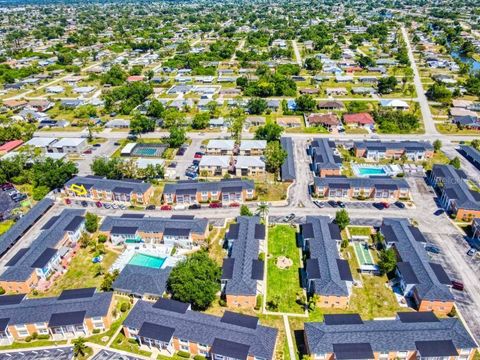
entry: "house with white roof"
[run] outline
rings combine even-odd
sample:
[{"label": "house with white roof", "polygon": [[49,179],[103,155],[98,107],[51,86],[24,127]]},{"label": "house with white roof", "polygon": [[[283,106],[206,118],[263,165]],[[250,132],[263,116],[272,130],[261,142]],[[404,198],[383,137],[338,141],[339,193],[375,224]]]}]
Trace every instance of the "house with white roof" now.
[{"label": "house with white roof", "polygon": [[231,161],[231,156],[211,156],[207,155],[202,157],[199,164],[199,172],[200,176],[223,176],[227,174],[230,167]]},{"label": "house with white roof", "polygon": [[404,101],[396,99],[381,99],[380,102],[381,107],[386,108],[388,108],[398,110],[407,110],[409,107],[409,105]]},{"label": "house with white roof", "polygon": [[29,146],[36,148],[40,148],[45,151],[55,142],[59,139],[52,137],[34,137],[25,143],[24,145]]},{"label": "house with white roof", "polygon": [[48,147],[54,152],[61,153],[79,153],[86,149],[87,145],[87,138],[62,138],[56,142]]},{"label": "house with white roof", "polygon": [[213,139],[208,142],[208,143],[206,147],[206,151],[207,155],[233,155],[235,147],[235,141],[233,140],[229,140]]},{"label": "house with white roof", "polygon": [[238,156],[236,160],[235,167],[236,176],[254,176],[252,177],[258,176],[265,175],[265,168],[266,170],[265,162],[258,156]]},{"label": "house with white roof", "polygon": [[244,156],[257,155],[263,155],[265,148],[266,150],[267,141],[265,140],[242,140],[240,146],[240,155]]}]

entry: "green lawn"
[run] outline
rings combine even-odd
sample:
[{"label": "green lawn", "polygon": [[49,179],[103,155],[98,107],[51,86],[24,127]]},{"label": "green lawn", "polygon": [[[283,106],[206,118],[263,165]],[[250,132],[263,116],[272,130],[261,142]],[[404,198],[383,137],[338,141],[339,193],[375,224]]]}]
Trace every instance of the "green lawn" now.
[{"label": "green lawn", "polygon": [[4,233],[10,229],[10,228],[14,223],[14,221],[12,220],[7,220],[0,223],[0,235]]},{"label": "green lawn", "polygon": [[113,342],[111,346],[113,349],[117,349],[125,351],[132,353],[141,355],[149,357],[151,354],[151,352],[143,351],[145,350],[140,350],[140,347],[136,341],[129,341],[121,331],[119,334]]},{"label": "green lawn", "polygon": [[287,195],[287,191],[290,183],[282,182],[274,182],[272,178],[272,180],[267,182],[268,181],[261,182],[259,181],[255,182],[255,187],[258,197],[258,201],[276,201],[285,200]]},{"label": "green lawn", "polygon": [[370,236],[371,234],[371,227],[349,226],[348,229],[350,236]]},{"label": "green lawn", "polygon": [[[56,280],[50,289],[44,293],[39,293],[39,296],[55,296],[60,294],[63,290],[88,287],[99,287],[103,279],[103,276],[96,276],[96,264],[92,263],[92,259],[94,256],[94,252],[89,248],[84,249],[80,249],[71,262],[66,273]],[[110,267],[119,255],[118,253],[107,249],[102,262],[104,271],[107,272]]]},{"label": "green lawn", "polygon": [[0,347],[0,351],[7,350],[19,349],[28,348],[38,347],[55,346],[63,345],[67,343],[66,339],[61,341],[41,340],[37,340],[35,341],[27,342],[19,341],[7,346],[2,346]]},{"label": "green lawn", "polygon": [[[268,240],[268,254],[267,281],[267,303],[275,299],[278,303],[278,307],[277,311],[282,312],[302,313],[303,309],[296,301],[298,292],[303,290],[300,286],[299,269],[301,266],[301,260],[299,250],[296,245],[296,228],[289,225],[277,225],[269,229]],[[281,269],[276,266],[277,258],[282,255],[285,256],[293,261],[293,265],[287,269]]]}]

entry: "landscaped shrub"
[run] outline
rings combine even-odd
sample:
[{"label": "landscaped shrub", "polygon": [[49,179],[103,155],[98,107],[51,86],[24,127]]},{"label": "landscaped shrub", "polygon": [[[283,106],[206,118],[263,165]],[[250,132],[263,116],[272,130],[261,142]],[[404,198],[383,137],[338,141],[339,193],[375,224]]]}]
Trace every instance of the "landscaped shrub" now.
[{"label": "landscaped shrub", "polygon": [[[138,344],[137,340],[134,338],[129,338],[128,341],[130,344]],[[119,344],[121,341],[121,339],[118,340],[120,340]]]},{"label": "landscaped shrub", "polygon": [[130,306],[129,303],[125,302],[123,302],[120,307],[120,311],[124,313],[125,312],[129,309]]},{"label": "landscaped shrub", "polygon": [[32,336],[27,336],[25,339],[26,342],[31,342],[32,340]]},{"label": "landscaped shrub", "polygon": [[263,302],[263,297],[262,295],[258,295],[256,299],[256,304],[254,308],[256,310],[260,310],[262,306]]},{"label": "landscaped shrub", "polygon": [[183,351],[178,351],[176,355],[183,358],[190,358],[190,356],[191,356],[189,352]]},{"label": "landscaped shrub", "polygon": [[34,339],[34,340],[38,338],[38,334],[39,333],[36,332],[32,333],[32,339]]},{"label": "landscaped shrub", "polygon": [[4,295],[6,291],[5,290],[3,287],[0,287],[0,295]]},{"label": "landscaped shrub", "polygon": [[50,335],[48,334],[41,334],[39,335],[38,336],[38,340],[46,340],[50,338]]},{"label": "landscaped shrub", "polygon": [[100,329],[93,329],[92,333],[95,334],[96,334],[100,333]]},{"label": "landscaped shrub", "polygon": [[199,355],[195,355],[194,358],[194,360],[204,360],[207,359],[203,356]]}]

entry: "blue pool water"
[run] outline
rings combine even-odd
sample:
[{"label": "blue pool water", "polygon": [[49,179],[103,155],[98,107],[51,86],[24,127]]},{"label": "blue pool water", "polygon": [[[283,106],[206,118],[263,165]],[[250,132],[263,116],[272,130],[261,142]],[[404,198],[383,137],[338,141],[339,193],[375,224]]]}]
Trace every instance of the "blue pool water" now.
[{"label": "blue pool water", "polygon": [[137,253],[135,253],[129,262],[130,265],[134,265],[141,266],[158,269],[162,266],[166,259],[167,258],[161,258],[153,256]]},{"label": "blue pool water", "polygon": [[359,177],[360,176],[382,176],[387,175],[387,174],[383,167],[360,167],[357,169]]}]

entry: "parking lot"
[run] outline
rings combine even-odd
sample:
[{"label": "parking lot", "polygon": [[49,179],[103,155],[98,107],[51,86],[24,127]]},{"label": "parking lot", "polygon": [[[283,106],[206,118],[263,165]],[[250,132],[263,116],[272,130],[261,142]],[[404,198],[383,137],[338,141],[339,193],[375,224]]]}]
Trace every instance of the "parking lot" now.
[{"label": "parking lot", "polygon": [[[8,219],[11,214],[12,210],[19,206],[23,200],[27,199],[26,195],[20,193],[13,187],[6,190],[0,189],[0,219]],[[14,195],[19,199],[16,201],[14,201]]]},{"label": "parking lot", "polygon": [[175,156],[174,160],[177,164],[176,169],[176,176],[180,178],[178,179],[185,180],[189,178],[185,174],[188,167],[191,166],[194,159],[194,156],[196,152],[202,151],[202,141],[204,140],[198,138],[194,138],[191,143],[186,149],[183,155],[179,155]]},{"label": "parking lot", "polygon": [[116,352],[108,350],[102,350],[96,354],[92,359],[93,360],[141,360],[138,358],[133,356],[129,356]]},{"label": "parking lot", "polygon": [[[53,349],[33,350],[27,350],[6,352],[0,353],[0,360],[68,360],[73,359],[73,347],[62,347]],[[133,360],[136,358],[132,358]]]}]

